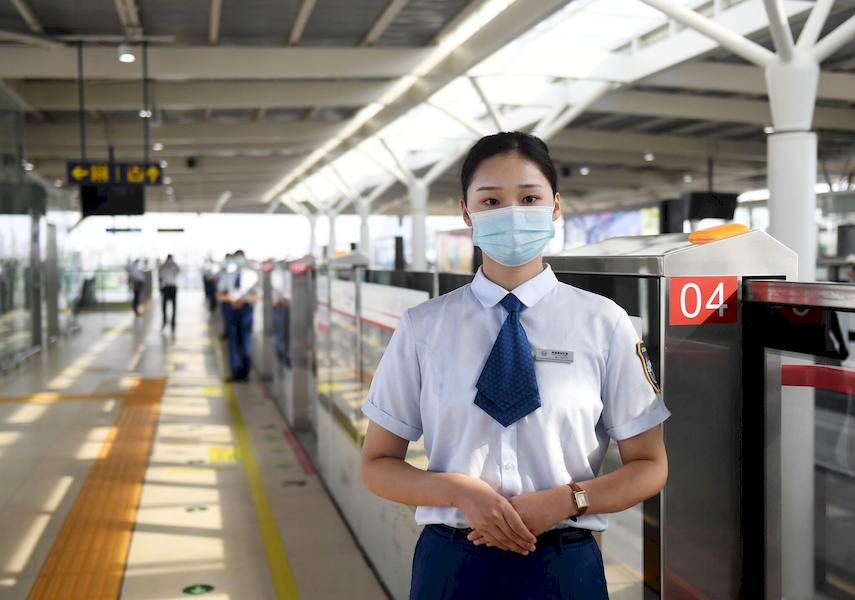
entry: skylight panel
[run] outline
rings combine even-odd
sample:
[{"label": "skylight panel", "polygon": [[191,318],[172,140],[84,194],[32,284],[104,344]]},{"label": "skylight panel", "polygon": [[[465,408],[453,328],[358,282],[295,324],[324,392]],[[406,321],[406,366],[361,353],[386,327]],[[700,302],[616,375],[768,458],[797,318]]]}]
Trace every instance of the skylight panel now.
[{"label": "skylight panel", "polygon": [[[484,91],[487,98],[495,105],[509,105],[518,106],[536,103],[551,84],[551,78],[540,76],[489,76],[480,78],[478,81]],[[543,103],[548,107],[548,103]]]},{"label": "skylight panel", "polygon": [[602,48],[606,47],[602,42],[598,42],[597,38],[608,40],[605,44],[612,43],[616,40],[627,40],[637,35],[640,30],[659,21],[656,17],[614,14],[597,12],[597,5],[593,5],[587,10],[574,15],[555,27],[554,32],[564,35],[583,36],[587,38],[592,38],[590,42]]},{"label": "skylight panel", "polygon": [[462,76],[455,79],[439,90],[431,96],[430,101],[442,105],[464,102],[474,104],[480,104],[481,101],[476,91],[467,77]]},{"label": "skylight panel", "polygon": [[611,15],[630,17],[652,18],[659,19],[663,21],[667,20],[666,16],[656,9],[638,0],[599,0],[591,4],[586,10],[592,12]]}]

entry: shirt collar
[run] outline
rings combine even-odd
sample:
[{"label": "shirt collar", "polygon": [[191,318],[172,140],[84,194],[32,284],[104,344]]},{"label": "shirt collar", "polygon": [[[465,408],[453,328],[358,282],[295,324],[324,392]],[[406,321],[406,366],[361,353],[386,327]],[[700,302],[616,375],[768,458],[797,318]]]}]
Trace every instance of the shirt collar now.
[{"label": "shirt collar", "polygon": [[550,265],[545,264],[541,273],[522,284],[510,292],[485,277],[480,266],[471,284],[471,290],[485,308],[490,308],[496,305],[509,293],[513,293],[526,307],[530,308],[546,295],[557,285],[558,281],[553,272]]}]

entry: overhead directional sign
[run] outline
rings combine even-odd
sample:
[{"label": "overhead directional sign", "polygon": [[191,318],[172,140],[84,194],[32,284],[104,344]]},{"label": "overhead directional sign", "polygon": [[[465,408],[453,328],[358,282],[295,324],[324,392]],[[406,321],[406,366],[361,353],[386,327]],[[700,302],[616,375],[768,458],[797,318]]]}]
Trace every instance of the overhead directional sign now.
[{"label": "overhead directional sign", "polygon": [[68,183],[74,185],[125,185],[129,184],[146,185],[163,185],[163,169],[156,163],[129,163],[67,162],[67,175]]}]

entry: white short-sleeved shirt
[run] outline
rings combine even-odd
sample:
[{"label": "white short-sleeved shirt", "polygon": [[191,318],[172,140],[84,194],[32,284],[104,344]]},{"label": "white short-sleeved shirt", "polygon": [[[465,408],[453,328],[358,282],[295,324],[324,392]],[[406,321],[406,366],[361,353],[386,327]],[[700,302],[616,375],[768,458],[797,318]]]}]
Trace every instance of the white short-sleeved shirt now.
[{"label": "white short-sleeved shirt", "polygon": [[[218,283],[218,291],[226,292],[230,297],[237,298],[242,298],[254,295],[260,288],[258,284],[259,278],[257,272],[248,267],[241,267],[230,273],[224,269],[221,274]],[[237,287],[238,278],[238,274],[241,274],[240,281],[241,285]],[[255,281],[250,286],[250,280]]]},{"label": "white short-sleeved shirt", "polygon": [[[611,300],[558,282],[548,264],[540,274],[512,291],[525,306],[519,317],[533,351],[552,350],[572,352],[572,362],[534,361],[542,407],[506,428],[474,404],[477,381],[508,312],[499,303],[508,292],[486,278],[480,269],[471,284],[405,311],[380,362],[362,410],[376,424],[403,438],[414,441],[423,435],[430,471],[462,473],[482,479],[507,498],[595,477],[602,464],[610,439],[625,440],[660,424],[671,415],[649,379],[638,345],[638,336],[626,312]],[[419,506],[415,518],[420,525],[440,523],[459,528],[471,526],[462,511],[454,507]],[[600,531],[607,527],[606,515],[596,514],[563,521],[554,527],[574,526]]]},{"label": "white short-sleeved shirt", "polygon": [[177,286],[177,279],[179,272],[179,267],[173,262],[165,262],[160,271],[160,279],[163,286]]},{"label": "white short-sleeved shirt", "polygon": [[145,276],[139,264],[140,263],[132,263],[128,269],[130,279],[139,282],[144,282]]}]

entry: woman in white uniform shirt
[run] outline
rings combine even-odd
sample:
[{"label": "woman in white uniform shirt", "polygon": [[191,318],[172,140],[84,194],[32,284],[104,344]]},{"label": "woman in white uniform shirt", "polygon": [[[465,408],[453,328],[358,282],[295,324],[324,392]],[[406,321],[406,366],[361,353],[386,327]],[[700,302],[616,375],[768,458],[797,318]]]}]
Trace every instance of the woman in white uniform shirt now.
[{"label": "woman in white uniform shirt", "polygon": [[[643,347],[626,313],[612,301],[558,282],[541,257],[561,210],[556,173],[545,144],[533,136],[516,132],[485,137],[472,148],[461,169],[463,218],[484,255],[484,263],[471,284],[406,311],[378,367],[363,410],[370,420],[362,454],[361,474],[366,487],[378,496],[417,507],[416,522],[425,526],[416,549],[410,598],[569,598],[591,600],[608,598],[601,554],[590,532],[606,529],[605,514],[624,510],[660,492],[667,478],[667,461],[660,425],[668,416]],[[405,462],[408,443],[424,435],[429,470],[422,471]],[[616,439],[624,466],[606,476],[597,477],[610,439]]]}]

